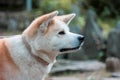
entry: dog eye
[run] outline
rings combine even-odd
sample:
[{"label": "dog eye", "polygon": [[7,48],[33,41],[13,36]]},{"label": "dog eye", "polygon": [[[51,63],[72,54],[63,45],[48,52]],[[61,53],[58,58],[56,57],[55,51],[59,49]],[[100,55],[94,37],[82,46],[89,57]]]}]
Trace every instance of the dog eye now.
[{"label": "dog eye", "polygon": [[64,31],[61,31],[57,34],[62,35],[66,34],[65,33]]}]

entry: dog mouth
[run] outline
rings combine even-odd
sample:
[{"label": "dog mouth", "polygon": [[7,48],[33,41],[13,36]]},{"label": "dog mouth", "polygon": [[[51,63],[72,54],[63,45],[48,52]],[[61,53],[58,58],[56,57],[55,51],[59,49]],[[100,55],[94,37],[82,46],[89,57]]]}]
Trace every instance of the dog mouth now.
[{"label": "dog mouth", "polygon": [[79,50],[80,48],[84,43],[83,41],[82,43],[80,43],[77,47],[69,48],[64,48],[60,49],[60,52],[64,52],[71,51]]},{"label": "dog mouth", "polygon": [[76,46],[78,47],[70,48],[64,48],[60,49],[60,52],[64,52],[69,51],[76,50],[80,48],[80,46]]}]

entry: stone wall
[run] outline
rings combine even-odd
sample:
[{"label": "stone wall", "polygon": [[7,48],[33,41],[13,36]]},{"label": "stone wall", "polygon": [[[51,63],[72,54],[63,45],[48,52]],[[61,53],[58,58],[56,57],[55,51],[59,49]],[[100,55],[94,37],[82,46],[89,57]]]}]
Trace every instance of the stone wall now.
[{"label": "stone wall", "polygon": [[35,17],[30,14],[31,13],[24,12],[0,12],[0,29],[3,29],[8,30],[6,29],[11,30],[18,30],[19,29],[20,30],[26,28],[34,18]]}]

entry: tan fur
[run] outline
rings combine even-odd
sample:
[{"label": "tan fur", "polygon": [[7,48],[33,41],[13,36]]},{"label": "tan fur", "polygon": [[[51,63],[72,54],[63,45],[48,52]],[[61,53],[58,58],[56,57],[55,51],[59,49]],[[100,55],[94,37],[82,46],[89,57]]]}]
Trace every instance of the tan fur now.
[{"label": "tan fur", "polygon": [[28,35],[29,33],[29,37],[34,37],[35,33],[36,35],[37,30],[44,21],[47,21],[45,20],[49,18],[48,17],[51,15],[47,14],[45,15],[44,15],[41,17],[36,18],[29,27],[26,32]]},{"label": "tan fur", "polygon": [[[10,53],[9,53],[7,48],[6,45],[5,39],[0,39],[0,80],[7,80],[4,78],[5,77],[1,75],[8,73],[6,72],[11,70],[10,69],[12,69],[13,73],[16,73],[19,69],[15,63],[14,62],[12,58],[11,57]],[[14,76],[14,74],[12,74],[10,75]],[[7,68],[8,66],[9,68],[8,70]]]}]

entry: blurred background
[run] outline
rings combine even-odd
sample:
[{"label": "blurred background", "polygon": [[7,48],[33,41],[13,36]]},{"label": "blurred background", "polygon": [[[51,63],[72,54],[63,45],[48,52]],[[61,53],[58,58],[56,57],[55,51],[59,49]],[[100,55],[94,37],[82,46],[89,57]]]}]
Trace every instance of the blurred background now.
[{"label": "blurred background", "polygon": [[60,55],[57,57],[58,61],[54,66],[47,80],[120,80],[120,0],[0,0],[0,36],[13,36],[11,35],[21,34],[24,29],[28,27],[32,20],[33,20],[37,17],[50,12],[57,10],[59,11],[59,15],[69,14],[72,13],[76,13],[76,17],[75,18],[70,24],[70,31],[76,33],[81,34],[85,36],[85,41],[80,51],[73,53],[66,54]]}]

